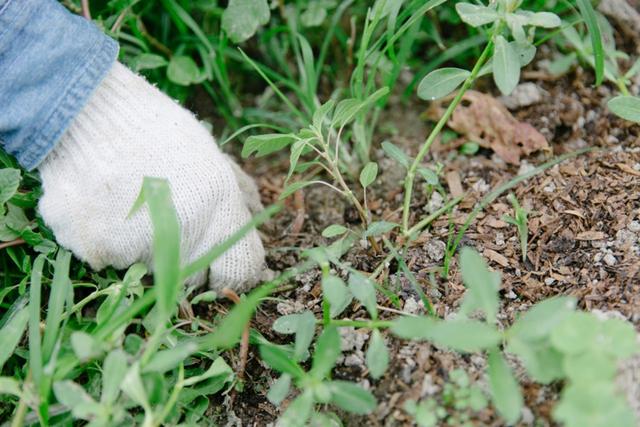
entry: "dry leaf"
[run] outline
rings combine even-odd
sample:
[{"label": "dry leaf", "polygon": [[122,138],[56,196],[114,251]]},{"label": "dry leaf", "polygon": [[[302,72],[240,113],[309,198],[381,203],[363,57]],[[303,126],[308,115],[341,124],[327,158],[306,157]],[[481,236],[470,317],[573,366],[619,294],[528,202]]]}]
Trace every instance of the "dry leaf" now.
[{"label": "dry leaf", "polygon": [[[468,91],[464,96],[448,122],[450,128],[463,135],[465,141],[471,140],[483,147],[492,149],[496,154],[506,162],[513,164],[519,164],[521,156],[530,154],[539,150],[549,150],[549,146],[544,136],[528,123],[520,122],[496,99],[491,96],[475,91]],[[426,114],[429,119],[438,120],[444,112],[444,105],[440,103],[432,103]]]},{"label": "dry leaf", "polygon": [[605,233],[597,231],[583,231],[585,232],[578,233],[576,237],[577,240],[589,241],[598,240],[602,240],[606,238],[607,237]]}]

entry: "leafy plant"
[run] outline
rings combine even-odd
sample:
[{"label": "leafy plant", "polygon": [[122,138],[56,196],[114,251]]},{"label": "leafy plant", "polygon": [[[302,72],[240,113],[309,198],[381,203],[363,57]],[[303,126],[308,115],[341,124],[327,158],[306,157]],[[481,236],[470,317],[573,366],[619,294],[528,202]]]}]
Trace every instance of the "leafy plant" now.
[{"label": "leafy plant", "polygon": [[514,211],[514,216],[503,216],[504,221],[517,227],[519,238],[520,236],[520,244],[523,262],[525,262],[527,257],[528,237],[528,214],[527,210],[521,207],[515,195],[511,194],[506,198],[512,203]]}]

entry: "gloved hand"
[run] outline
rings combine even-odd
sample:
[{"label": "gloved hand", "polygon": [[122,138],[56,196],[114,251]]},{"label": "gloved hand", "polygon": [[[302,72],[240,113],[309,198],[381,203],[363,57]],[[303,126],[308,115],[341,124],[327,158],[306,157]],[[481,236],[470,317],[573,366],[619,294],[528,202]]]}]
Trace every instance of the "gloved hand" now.
[{"label": "gloved hand", "polygon": [[[146,207],[127,219],[145,176],[166,178],[169,182],[182,233],[181,248],[183,265],[194,260],[225,239],[251,219],[250,211],[262,208],[255,184],[232,160],[222,153],[209,133],[192,114],[121,64],[116,63],[61,139],[39,168],[44,192],[38,207],[45,222],[53,231],[58,242],[97,271],[109,265],[122,269],[136,262],[144,262],[152,268],[152,227]],[[264,251],[257,231],[253,230],[210,266],[210,286],[216,290],[226,286],[242,292],[256,283],[263,269]],[[189,283],[203,283],[206,279],[206,271],[189,279]]]}]

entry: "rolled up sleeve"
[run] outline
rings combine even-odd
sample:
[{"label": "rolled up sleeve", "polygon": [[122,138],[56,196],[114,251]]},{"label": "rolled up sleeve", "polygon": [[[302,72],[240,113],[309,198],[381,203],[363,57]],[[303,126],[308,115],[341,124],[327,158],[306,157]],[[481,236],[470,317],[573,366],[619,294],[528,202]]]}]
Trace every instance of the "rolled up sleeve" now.
[{"label": "rolled up sleeve", "polygon": [[119,46],[91,22],[68,11],[55,0],[0,0],[0,140],[5,151],[14,156],[23,167],[29,170],[36,168],[51,150],[116,60]]}]

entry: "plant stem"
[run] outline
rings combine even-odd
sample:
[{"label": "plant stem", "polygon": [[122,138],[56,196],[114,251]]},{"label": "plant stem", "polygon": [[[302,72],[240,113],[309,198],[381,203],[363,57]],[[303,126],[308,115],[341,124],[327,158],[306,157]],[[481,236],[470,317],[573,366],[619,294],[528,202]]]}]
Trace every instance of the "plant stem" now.
[{"label": "plant stem", "polygon": [[453,100],[449,105],[445,112],[431,132],[408,170],[405,180],[405,186],[403,210],[403,221],[402,230],[406,237],[409,233],[409,214],[412,196],[413,185],[417,169],[433,143],[450,118],[453,112],[460,102],[466,92],[472,85],[475,81],[482,67],[488,59],[493,46],[493,39],[500,29],[501,25],[497,25],[494,30],[492,36],[478,59],[469,76],[465,81]]}]

